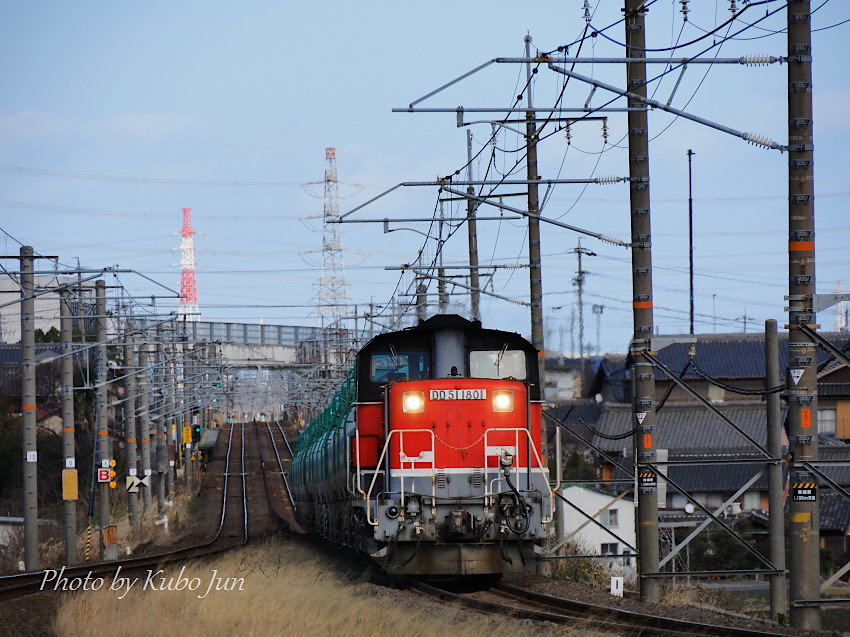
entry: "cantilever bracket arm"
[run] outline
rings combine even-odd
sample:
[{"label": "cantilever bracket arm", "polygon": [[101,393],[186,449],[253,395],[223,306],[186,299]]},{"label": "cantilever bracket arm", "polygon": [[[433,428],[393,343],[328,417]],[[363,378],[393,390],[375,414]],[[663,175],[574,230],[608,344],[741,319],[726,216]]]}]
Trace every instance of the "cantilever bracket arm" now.
[{"label": "cantilever bracket arm", "polygon": [[771,139],[750,133],[745,133],[729,127],[686,112],[662,103],[622,89],[549,63],[548,68],[556,72],[586,83],[642,103],[654,108],[660,109],[684,118],[745,140],[753,144],[782,152],[788,150],[788,146],[781,145]]},{"label": "cantilever bracket arm", "polygon": [[447,187],[443,187],[443,190],[451,194],[471,199],[478,202],[483,203],[527,217],[532,217],[542,222],[547,223],[598,239],[601,241],[628,248],[632,246],[631,245],[618,239],[605,235],[573,226],[562,222],[537,215],[532,215],[526,211],[484,198],[473,195]]}]

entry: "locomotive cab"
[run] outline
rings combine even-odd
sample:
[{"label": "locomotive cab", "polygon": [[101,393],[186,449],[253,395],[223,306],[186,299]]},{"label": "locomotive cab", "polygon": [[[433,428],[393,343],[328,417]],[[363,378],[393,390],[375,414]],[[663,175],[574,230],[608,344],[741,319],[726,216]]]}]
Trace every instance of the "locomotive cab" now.
[{"label": "locomotive cab", "polygon": [[350,488],[371,531],[369,551],[391,571],[442,574],[485,574],[528,569],[534,560],[534,547],[547,536],[555,505],[541,448],[540,395],[536,350],[518,334],[481,328],[480,323],[454,315],[437,315],[416,327],[375,337],[358,355],[355,417],[349,436],[351,449]]}]

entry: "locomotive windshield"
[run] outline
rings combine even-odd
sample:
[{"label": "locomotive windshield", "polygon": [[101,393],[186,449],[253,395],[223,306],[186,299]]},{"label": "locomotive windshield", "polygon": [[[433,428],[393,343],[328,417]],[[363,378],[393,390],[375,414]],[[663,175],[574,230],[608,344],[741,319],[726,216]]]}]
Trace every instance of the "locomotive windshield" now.
[{"label": "locomotive windshield", "polygon": [[370,381],[384,383],[396,380],[421,380],[431,378],[430,354],[426,351],[391,351],[389,352],[381,352],[372,354],[370,361]]},{"label": "locomotive windshield", "polygon": [[522,381],[527,378],[526,357],[524,351],[503,349],[501,350],[489,350],[471,351],[469,357],[470,375],[474,378],[480,378],[497,379],[511,377]]}]

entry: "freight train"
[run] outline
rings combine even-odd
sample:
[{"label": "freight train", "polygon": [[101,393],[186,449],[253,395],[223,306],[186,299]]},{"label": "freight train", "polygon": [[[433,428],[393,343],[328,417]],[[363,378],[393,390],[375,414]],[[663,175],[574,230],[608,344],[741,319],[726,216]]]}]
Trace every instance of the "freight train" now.
[{"label": "freight train", "polygon": [[378,335],[357,353],[355,365],[327,408],[299,435],[290,471],[297,517],[303,526],[331,541],[368,554],[390,573],[442,576],[491,575],[533,569],[545,539],[553,533],[555,505],[541,443],[541,399],[537,350],[519,334],[491,329],[457,315],[436,315],[410,328]]}]

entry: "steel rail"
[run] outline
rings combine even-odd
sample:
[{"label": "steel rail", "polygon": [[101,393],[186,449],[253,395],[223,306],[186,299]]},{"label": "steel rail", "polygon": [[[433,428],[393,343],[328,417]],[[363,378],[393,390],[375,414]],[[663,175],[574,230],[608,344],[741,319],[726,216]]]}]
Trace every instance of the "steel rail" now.
[{"label": "steel rail", "polygon": [[279,473],[281,477],[293,510],[293,511],[297,510],[293,495],[290,488],[278,449],[270,423],[265,422],[279,469]]}]

